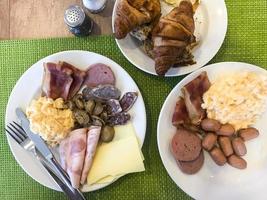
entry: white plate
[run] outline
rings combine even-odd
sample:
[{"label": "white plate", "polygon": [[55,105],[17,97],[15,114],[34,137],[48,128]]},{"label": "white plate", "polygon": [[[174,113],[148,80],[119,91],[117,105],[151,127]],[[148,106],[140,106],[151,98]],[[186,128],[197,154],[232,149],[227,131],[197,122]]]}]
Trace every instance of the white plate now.
[{"label": "white plate", "polygon": [[247,155],[244,157],[248,164],[247,169],[243,170],[239,170],[227,165],[221,167],[216,165],[211,159],[209,155],[205,152],[205,160],[204,165],[198,173],[194,175],[186,175],[180,171],[170,151],[170,143],[171,139],[175,133],[176,128],[172,126],[171,120],[177,98],[181,95],[181,88],[196,77],[203,71],[207,71],[209,79],[212,81],[221,73],[230,72],[243,71],[245,70],[267,75],[267,71],[256,66],[244,63],[227,62],[210,65],[202,68],[185,77],[171,92],[164,103],[159,117],[157,131],[157,139],[160,155],[163,163],[169,175],[172,179],[182,190],[195,199],[212,200],[233,200],[240,199],[245,200],[258,199],[256,200],[266,199],[267,171],[267,153],[266,149],[267,145],[267,128],[266,124],[267,114],[267,109],[261,118],[254,126],[260,131],[260,136],[253,140],[246,142],[247,151]]},{"label": "white plate", "polygon": [[[133,107],[129,112],[132,117],[132,123],[135,128],[137,135],[143,145],[146,129],[146,115],[144,103],[141,93],[136,84],[129,74],[119,65],[110,59],[101,55],[95,53],[84,51],[64,51],[51,55],[40,60],[29,68],[19,79],[12,91],[7,105],[5,122],[7,123],[13,121],[17,121],[15,113],[15,108],[20,107],[24,110],[33,98],[40,94],[40,90],[43,74],[43,62],[51,62],[66,61],[81,69],[85,70],[92,64],[101,62],[110,66],[114,73],[116,78],[116,86],[121,90],[122,94],[128,91],[137,91],[139,95],[137,100]],[[38,161],[29,153],[25,151],[13,140],[8,135],[7,139],[12,152],[16,160],[26,173],[41,184],[49,188],[60,191],[61,190],[53,181]],[[107,186],[109,184],[100,184],[91,186],[85,185],[82,189],[83,192],[93,191]]]},{"label": "white plate", "polygon": [[[165,76],[178,76],[182,75],[187,74],[203,66],[209,62],[216,54],[220,48],[224,40],[226,34],[227,28],[227,11],[226,6],[224,0],[201,0],[200,5],[196,12],[194,17],[196,26],[195,33],[197,40],[200,40],[200,44],[193,50],[193,54],[195,58],[196,64],[190,66],[186,66],[177,68],[172,68],[167,72]],[[119,40],[116,39],[116,43],[125,57],[134,65],[138,68],[150,74],[157,75],[155,71],[154,65],[154,61],[143,52],[139,46],[135,39],[128,34],[126,38]],[[162,11],[163,15],[167,14],[173,7],[172,7],[161,1]],[[120,0],[117,0],[114,7],[113,12],[112,21],[113,33],[114,31],[114,22],[117,2]]]}]

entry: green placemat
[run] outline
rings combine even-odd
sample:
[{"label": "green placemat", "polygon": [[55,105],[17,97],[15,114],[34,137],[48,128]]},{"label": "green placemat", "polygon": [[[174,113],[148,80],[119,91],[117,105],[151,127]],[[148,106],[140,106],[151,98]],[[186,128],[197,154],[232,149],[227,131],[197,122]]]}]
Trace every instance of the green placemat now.
[{"label": "green placemat", "polygon": [[[107,200],[166,199],[170,200],[175,199],[190,199],[169,177],[161,162],[157,147],[156,136],[156,129],[158,116],[162,105],[166,97],[171,90],[183,77],[171,78],[160,78],[146,74],[136,68],[127,61],[120,52],[112,36],[103,36],[99,37],[51,39],[15,41],[4,41],[0,42],[0,114],[1,118],[0,123],[1,132],[0,137],[0,200],[21,199],[65,199],[64,195],[58,192],[48,189],[31,179],[18,165],[12,155],[8,146],[4,131],[4,122],[5,110],[9,94],[17,80],[22,75],[24,71],[41,58],[59,51],[76,49],[92,51],[106,56],[112,59],[121,65],[133,78],[137,83],[143,95],[146,106],[147,116],[148,121],[146,137],[143,149],[145,160],[146,171],[142,173],[137,173],[128,175],[120,179],[111,185],[98,191],[86,194],[87,198],[92,200],[103,199]],[[224,43],[218,54],[210,63],[225,61],[239,61],[251,63],[263,67],[267,67],[267,4],[266,0],[251,1],[249,0],[226,0],[228,11],[229,23],[227,35]]]}]

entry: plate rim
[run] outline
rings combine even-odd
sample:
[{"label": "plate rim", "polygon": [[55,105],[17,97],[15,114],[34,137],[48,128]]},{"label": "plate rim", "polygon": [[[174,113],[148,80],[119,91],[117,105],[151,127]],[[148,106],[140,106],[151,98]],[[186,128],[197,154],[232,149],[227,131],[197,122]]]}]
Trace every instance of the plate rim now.
[{"label": "plate rim", "polygon": [[[209,68],[215,67],[217,65],[228,64],[226,65],[235,64],[241,64],[249,66],[263,71],[267,74],[267,70],[263,68],[256,65],[250,63],[230,61],[226,61],[224,62],[219,62],[210,64],[198,69],[191,73],[186,76],[177,83],[171,90],[167,96],[160,110],[160,113],[158,118],[157,129],[157,145],[161,160],[162,163],[164,168],[168,175],[171,179],[173,183],[185,193],[189,196],[195,199],[199,199],[199,196],[195,196],[190,193],[190,189],[183,187],[182,187],[177,183],[180,181],[176,181],[174,176],[172,175],[168,166],[167,161],[164,160],[163,156],[163,152],[162,148],[160,144],[160,136],[158,135],[162,134],[159,131],[161,124],[160,119],[162,118],[163,114],[163,110],[166,106],[168,102],[171,98],[177,89],[177,88],[181,87],[187,83],[183,83],[191,80],[202,72]],[[190,80],[188,80],[189,78],[190,76]],[[177,170],[179,170],[178,167]]]},{"label": "plate rim", "polygon": [[[51,57],[57,56],[63,54],[75,53],[88,54],[94,54],[110,62],[114,64],[116,69],[118,67],[126,73],[132,81],[133,83],[139,91],[138,99],[139,97],[141,101],[141,106],[144,108],[143,113],[144,121],[144,125],[143,136],[140,140],[141,144],[141,149],[143,145],[145,140],[147,128],[147,115],[146,111],[145,104],[141,91],[132,76],[119,64],[110,58],[99,53],[83,50],[64,50],[66,51],[61,51],[53,53],[39,59],[32,64],[22,73],[16,81],[15,85],[12,88],[6,105],[5,114],[5,124],[4,122],[5,127],[7,126],[8,122],[8,116],[9,116],[8,112],[11,102],[11,98],[9,97],[14,95],[14,89],[17,88],[20,83],[22,79],[29,71],[33,69],[33,67],[44,60],[48,59]],[[9,148],[17,164],[22,168],[25,173],[35,181],[44,186],[50,189],[57,191],[63,191],[56,185],[55,181],[53,187],[42,182],[40,178],[39,179],[35,179],[31,174],[29,170],[26,170],[25,165],[24,165],[17,159],[17,155],[14,150],[11,143],[12,138],[8,135],[6,131],[5,132],[5,133]],[[86,190],[82,190],[82,192],[90,192],[105,188],[105,187],[110,185],[124,175],[121,175],[109,183],[100,184],[94,185],[96,186],[91,189]],[[19,144],[15,143],[16,145],[20,146]]]},{"label": "plate rim", "polygon": [[[174,74],[165,74],[164,78],[165,77],[176,77],[181,76],[192,73],[194,71],[195,71],[204,66],[214,58],[219,51],[223,44],[226,37],[227,32],[228,28],[228,14],[227,7],[225,1],[226,0],[217,0],[220,1],[223,5],[223,15],[225,15],[225,17],[223,20],[224,23],[223,24],[224,30],[222,35],[221,36],[223,39],[219,42],[217,47],[215,51],[211,54],[210,58],[209,58],[195,69],[192,69],[186,72],[181,72]],[[126,59],[133,65],[140,70],[144,72],[155,76],[160,76],[157,74],[149,70],[144,69],[144,67],[140,66],[133,60],[128,58],[127,54],[124,51],[119,43],[119,40],[115,38],[116,43],[121,52]],[[115,0],[115,1],[112,13],[112,31],[114,34],[114,27],[115,13],[117,6],[119,0]],[[148,56],[147,57],[150,59]],[[159,0],[161,1],[163,0]]]}]

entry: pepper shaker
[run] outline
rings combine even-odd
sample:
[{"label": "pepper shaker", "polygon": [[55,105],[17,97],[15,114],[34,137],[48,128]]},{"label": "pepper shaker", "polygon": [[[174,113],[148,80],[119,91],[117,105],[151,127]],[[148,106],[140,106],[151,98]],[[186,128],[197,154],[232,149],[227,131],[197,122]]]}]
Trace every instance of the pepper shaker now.
[{"label": "pepper shaker", "polygon": [[96,14],[94,13],[98,13],[100,12],[105,8],[107,1],[108,0],[83,0],[83,4],[85,8],[87,8],[90,12]]},{"label": "pepper shaker", "polygon": [[66,10],[64,16],[64,20],[68,27],[71,33],[72,33],[76,36],[86,36],[90,34],[92,30],[93,26],[93,22],[85,13],[82,8],[76,5],[72,5]]}]

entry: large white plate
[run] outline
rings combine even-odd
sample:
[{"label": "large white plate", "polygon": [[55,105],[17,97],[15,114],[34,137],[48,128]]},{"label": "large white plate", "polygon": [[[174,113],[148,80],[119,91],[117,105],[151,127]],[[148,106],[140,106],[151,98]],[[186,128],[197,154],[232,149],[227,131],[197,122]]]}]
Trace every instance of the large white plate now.
[{"label": "large white plate", "polygon": [[[110,59],[101,55],[95,53],[84,51],[64,51],[51,55],[40,60],[29,68],[19,79],[12,91],[7,105],[5,122],[17,121],[15,113],[15,108],[20,107],[24,110],[33,98],[40,94],[40,90],[43,74],[43,62],[51,62],[66,61],[83,70],[87,69],[91,64],[98,63],[104,63],[111,67],[116,77],[116,86],[120,89],[122,93],[129,91],[137,91],[139,95],[137,100],[133,107],[129,112],[132,117],[132,122],[138,137],[143,145],[146,129],[146,115],[144,103],[140,90],[134,81],[126,71],[116,63]],[[26,173],[41,184],[55,190],[61,191],[61,189],[54,183],[52,179],[38,161],[29,153],[25,151],[11,138],[7,135],[8,142],[12,152],[16,160]],[[91,186],[85,185],[82,189],[83,192],[93,191],[107,186],[109,184],[100,184]]]},{"label": "large white plate", "polygon": [[240,199],[245,200],[258,199],[256,200],[266,199],[267,171],[267,128],[266,124],[267,114],[267,109],[261,118],[254,126],[260,131],[260,136],[253,140],[246,142],[247,151],[247,155],[244,157],[248,164],[247,169],[243,170],[239,170],[227,165],[221,167],[216,165],[211,159],[209,155],[205,152],[205,160],[204,165],[198,173],[194,175],[186,175],[180,171],[170,151],[170,143],[171,139],[175,133],[176,128],[172,126],[171,120],[177,98],[181,95],[181,88],[196,77],[203,71],[207,71],[209,79],[212,81],[221,73],[243,71],[245,70],[267,75],[267,71],[256,66],[244,63],[226,62],[209,65],[202,68],[185,77],[171,92],[168,96],[161,110],[158,122],[157,137],[158,147],[162,161],[169,175],[172,179],[182,190],[195,199],[212,200],[233,200]]},{"label": "large white plate", "polygon": [[[195,58],[196,64],[190,66],[186,66],[177,68],[172,68],[167,72],[165,76],[178,76],[182,75],[187,74],[203,66],[209,62],[216,54],[220,48],[224,40],[226,34],[227,28],[227,11],[226,6],[224,0],[200,0],[201,3],[194,16],[195,20],[196,29],[195,30],[195,35],[198,41],[200,41],[199,45],[193,50],[193,54]],[[125,57],[134,65],[138,68],[150,74],[157,75],[154,68],[154,61],[143,52],[139,46],[138,42],[132,37],[128,34],[126,38],[119,40],[115,40],[118,46]],[[163,16],[173,8],[162,1],[161,1],[162,11]],[[113,11],[112,22],[113,32],[114,30],[114,23],[115,15],[117,4],[119,0],[116,1]]]}]

